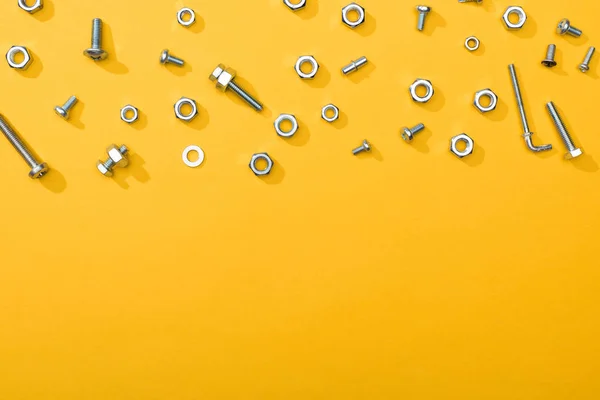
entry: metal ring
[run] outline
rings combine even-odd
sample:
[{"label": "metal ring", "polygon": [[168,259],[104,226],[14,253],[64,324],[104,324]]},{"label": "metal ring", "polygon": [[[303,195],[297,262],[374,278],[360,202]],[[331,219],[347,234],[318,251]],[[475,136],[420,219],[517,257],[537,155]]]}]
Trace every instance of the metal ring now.
[{"label": "metal ring", "polygon": [[[339,118],[339,109],[333,104],[328,104],[322,108],[322,115],[321,115],[324,120],[328,122],[333,122]],[[333,112],[333,116],[329,117],[327,116],[327,112],[329,111],[332,110]]]},{"label": "metal ring", "polygon": [[[465,134],[461,134],[456,136],[451,139],[451,151],[457,156],[461,158],[465,157],[469,155],[473,152],[474,146],[474,142],[472,138]],[[466,144],[465,149],[461,151],[456,147],[460,141]]]},{"label": "metal ring", "polygon": [[[195,13],[192,9],[188,8],[183,8],[178,12],[177,17],[177,19],[180,25],[185,26],[187,27],[195,23],[196,18]],[[186,14],[190,16],[190,19],[186,21],[183,18]]]},{"label": "metal ring", "polygon": [[[432,97],[434,93],[433,87],[430,81],[423,79],[418,79],[411,85],[410,90],[411,95],[414,101],[421,103],[425,103],[429,101]],[[426,88],[426,94],[423,96],[419,96],[417,93],[417,87],[422,87]]]},{"label": "metal ring", "polygon": [[[297,61],[296,66],[295,64],[295,69],[298,75],[303,79],[313,79],[317,73],[319,68],[319,64],[313,56],[301,56]],[[310,71],[306,73],[302,71],[301,66],[307,63],[310,64],[312,67]]]},{"label": "metal ring", "polygon": [[283,0],[284,4],[288,7],[293,10],[298,10],[302,8],[306,5],[306,0],[300,0],[300,1],[296,3],[292,3],[292,1],[290,0]]},{"label": "metal ring", "polygon": [[[254,174],[258,176],[262,176],[267,175],[270,173],[274,163],[270,157],[267,153],[257,153],[252,156],[250,163],[250,167]],[[258,169],[256,165],[261,160],[266,161],[267,165],[265,169]]]},{"label": "metal ring", "polygon": [[[351,3],[351,4],[347,6],[342,9],[342,18],[343,22],[351,28],[356,28],[364,22],[366,17],[364,8],[359,5],[355,3]],[[353,11],[358,14],[358,18],[354,21],[349,19],[348,14]]]},{"label": "metal ring", "polygon": [[[125,122],[130,124],[134,122],[138,119],[139,115],[138,109],[135,107],[131,105],[127,105],[121,109],[121,119]],[[127,118],[127,114],[130,110],[133,114],[131,118]]]},{"label": "metal ring", "polygon": [[[279,136],[287,138],[292,137],[297,131],[299,126],[297,121],[294,115],[290,114],[282,114],[274,121],[274,126],[276,131]],[[293,125],[289,131],[285,131],[280,127],[284,121],[288,121]]]},{"label": "metal ring", "polygon": [[[506,25],[509,29],[519,29],[523,27],[527,19],[527,16],[523,8],[519,6],[512,6],[508,7],[503,16],[504,21]],[[510,21],[510,15],[516,14],[519,18],[518,22],[514,23]]]},{"label": "metal ring", "polygon": [[[6,55],[7,62],[11,68],[20,69],[25,69],[28,65],[28,63],[32,60],[26,47],[22,46],[14,46],[9,49]],[[23,60],[18,63],[15,61],[15,57],[18,53],[23,55]]]},{"label": "metal ring", "polygon": [[[465,47],[470,51],[474,51],[478,49],[480,45],[480,42],[478,38],[474,36],[469,36],[465,41]],[[471,46],[470,43],[474,41],[474,45]]]},{"label": "metal ring", "polygon": [[[196,102],[194,100],[184,97],[177,101],[175,105],[175,111],[177,118],[186,121],[191,121],[198,113]],[[190,113],[186,115],[182,113],[182,109],[184,105],[189,105],[192,109]]]},{"label": "metal ring", "polygon": [[[184,149],[182,155],[182,159],[183,163],[189,167],[194,168],[200,166],[203,162],[205,158],[205,155],[203,151],[199,146],[195,145],[190,145]],[[198,158],[195,162],[194,160],[193,162],[189,160],[189,153],[193,151],[196,151],[198,154]]]},{"label": "metal ring", "polygon": [[18,4],[21,9],[30,13],[34,13],[42,9],[43,7],[43,0],[37,0],[30,6],[28,5],[26,0],[18,0]]},{"label": "metal ring", "polygon": [[[498,98],[496,94],[492,90],[488,89],[483,89],[485,90],[478,91],[475,96],[475,106],[482,112],[488,112],[494,110],[496,107],[498,102]],[[481,97],[485,97],[489,98],[490,102],[488,106],[483,106],[481,103]]]}]

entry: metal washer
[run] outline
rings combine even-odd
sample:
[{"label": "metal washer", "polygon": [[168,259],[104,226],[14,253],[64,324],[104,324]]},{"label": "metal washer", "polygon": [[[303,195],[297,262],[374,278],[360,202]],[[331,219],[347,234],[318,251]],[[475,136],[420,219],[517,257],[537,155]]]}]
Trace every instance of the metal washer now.
[{"label": "metal washer", "polygon": [[[184,164],[191,168],[195,168],[201,165],[205,159],[205,155],[203,151],[199,146],[195,145],[190,145],[183,150],[182,156],[182,160]],[[190,152],[191,152],[195,150],[198,154],[198,159],[195,161],[190,161],[188,157]]]}]

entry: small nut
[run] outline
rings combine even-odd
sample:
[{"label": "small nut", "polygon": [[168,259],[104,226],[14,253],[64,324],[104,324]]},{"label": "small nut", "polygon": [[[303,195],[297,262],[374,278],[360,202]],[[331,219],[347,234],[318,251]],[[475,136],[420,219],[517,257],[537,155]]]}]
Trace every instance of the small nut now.
[{"label": "small nut", "polygon": [[[511,30],[518,29],[522,28],[527,20],[527,16],[523,8],[519,6],[509,6],[506,10],[502,18],[507,28]],[[518,22],[514,23],[510,21],[510,16],[515,13],[519,18]]]},{"label": "small nut", "polygon": [[[450,151],[458,157],[463,158],[473,153],[474,147],[474,141],[466,134],[462,133],[452,138],[451,141]],[[459,150],[457,146],[459,142],[464,142],[466,146],[464,150]]]},{"label": "small nut", "polygon": [[236,75],[236,71],[230,68],[226,68],[226,66],[220,63],[209,77],[210,81],[216,82],[216,87],[224,92],[227,88]]},{"label": "small nut", "polygon": [[114,145],[110,145],[107,149],[107,152],[109,157],[114,163],[116,167],[125,167],[128,165],[129,161],[127,157],[126,156],[126,152],[123,154],[117,146],[113,144]]},{"label": "small nut", "polygon": [[[249,165],[251,169],[256,176],[263,176],[267,175],[271,172],[274,163],[270,157],[267,153],[255,153],[252,157]],[[257,164],[260,160],[266,161],[267,165],[264,169],[258,169]]]},{"label": "small nut", "polygon": [[[339,111],[338,107],[333,104],[328,104],[322,108],[322,113],[321,115],[324,120],[331,123],[335,121],[339,118]],[[333,111],[333,115],[330,117],[327,115],[329,111]]]},{"label": "small nut", "polygon": [[97,168],[101,174],[102,173],[104,176],[108,177],[112,177],[113,175],[112,170],[111,170],[107,168],[106,167],[102,161],[98,160],[96,163]]},{"label": "small nut", "polygon": [[304,8],[306,4],[306,0],[294,0],[296,1],[290,0],[283,0],[283,3],[289,8],[294,11],[300,10],[300,9]]},{"label": "small nut", "polygon": [[[277,134],[282,137],[287,138],[292,137],[297,131],[299,127],[297,120],[295,116],[291,114],[282,114],[274,121],[274,126]],[[291,129],[288,131],[284,131],[281,126],[284,121],[287,121],[291,123]]]},{"label": "small nut", "polygon": [[[314,57],[310,55],[300,56],[295,65],[295,70],[299,77],[303,79],[313,79],[316,75],[319,69],[319,65],[317,61]],[[311,70],[308,72],[303,72],[301,67],[307,63],[311,65]]]},{"label": "small nut", "polygon": [[[183,8],[178,11],[177,15],[177,19],[180,25],[187,27],[192,25],[195,23],[196,17],[194,10],[193,10],[189,8]],[[185,20],[184,16],[188,15],[189,19]]]},{"label": "small nut", "polygon": [[[174,107],[176,116],[179,119],[188,122],[195,118],[198,113],[196,102],[192,99],[183,97],[177,101]],[[189,105],[191,108],[191,112],[187,114],[183,114],[182,109],[184,105]]]},{"label": "small nut", "polygon": [[[120,115],[122,120],[127,123],[131,124],[139,119],[139,110],[135,107],[131,105],[127,105],[121,109],[121,111]],[[127,114],[131,111],[132,115],[131,117],[127,117]]]},{"label": "small nut", "polygon": [[[434,94],[434,89],[432,84],[429,80],[423,79],[418,79],[410,86],[409,90],[412,98],[415,102],[424,103],[428,102],[432,98]],[[424,96],[419,96],[417,93],[417,87],[423,87],[427,90]]]},{"label": "small nut", "polygon": [[[366,19],[366,15],[365,10],[363,7],[356,3],[352,3],[342,8],[342,20],[344,24],[353,29],[359,26],[364,23]],[[350,20],[349,15],[353,11],[358,14],[358,18],[355,20]]]},{"label": "small nut", "polygon": [[[474,105],[479,111],[483,113],[491,111],[496,108],[498,102],[498,98],[496,94],[490,89],[485,89],[479,91],[475,93],[474,101]],[[483,106],[481,103],[481,97],[485,97],[489,98],[490,102],[488,106]]]},{"label": "small nut", "polygon": [[26,0],[18,0],[18,4],[21,9],[32,14],[42,9],[43,7],[43,0],[35,0],[32,5],[28,5]]},{"label": "small nut", "polygon": [[[6,55],[7,62],[11,68],[22,70],[26,70],[32,62],[32,58],[27,48],[22,46],[12,46],[9,50]],[[23,60],[17,63],[15,60],[17,54],[23,54]]]}]

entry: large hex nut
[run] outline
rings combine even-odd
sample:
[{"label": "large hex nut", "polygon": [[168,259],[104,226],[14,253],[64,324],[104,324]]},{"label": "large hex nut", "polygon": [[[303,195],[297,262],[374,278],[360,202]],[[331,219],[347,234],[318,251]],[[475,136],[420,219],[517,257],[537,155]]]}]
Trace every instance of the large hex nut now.
[{"label": "large hex nut", "polygon": [[[344,24],[353,29],[359,26],[364,23],[366,19],[366,15],[365,10],[363,7],[356,3],[352,3],[342,8],[342,20]],[[356,12],[358,14],[358,18],[355,20],[351,20],[348,15],[352,12]]]},{"label": "large hex nut", "polygon": [[[474,101],[474,105],[479,111],[483,113],[491,111],[496,108],[498,102],[498,98],[496,94],[490,89],[485,89],[479,91],[475,93]],[[489,98],[489,105],[485,106],[482,106],[481,99],[485,97]]]},{"label": "large hex nut", "polygon": [[32,14],[42,9],[43,7],[43,0],[35,0],[32,5],[28,5],[26,0],[18,0],[18,4],[21,9]]},{"label": "large hex nut", "polygon": [[107,152],[109,157],[114,163],[115,167],[126,167],[129,163],[129,161],[126,155],[126,154],[121,153],[120,149],[115,145],[113,144],[107,148]]},{"label": "large hex nut", "polygon": [[[316,59],[311,55],[304,56],[300,56],[297,61],[294,68],[299,77],[303,79],[313,79],[316,75],[319,69],[319,65]],[[309,72],[303,72],[301,67],[305,64],[310,64],[311,68]]]},{"label": "large hex nut", "polygon": [[[22,70],[26,70],[32,62],[32,58],[27,48],[22,46],[12,46],[6,54],[6,58],[8,63],[11,68]],[[17,54],[23,54],[23,60],[17,63],[15,60]]]},{"label": "large hex nut", "polygon": [[[273,167],[274,163],[270,157],[267,153],[257,153],[252,156],[249,166],[253,173],[257,176],[263,176],[268,175],[271,171]],[[259,169],[256,164],[260,161],[265,161],[267,165],[264,169]]]},{"label": "large hex nut", "polygon": [[[504,22],[506,27],[511,30],[518,29],[522,28],[527,20],[527,16],[523,8],[519,6],[510,6],[505,11],[502,18]],[[519,19],[516,23],[510,22],[510,16],[514,14],[517,15]]]},{"label": "large hex nut", "polygon": [[[474,147],[474,141],[466,134],[462,133],[452,138],[451,141],[450,151],[458,157],[463,158],[473,153]],[[461,142],[465,143],[465,149],[461,151],[458,148],[458,143]]]},{"label": "large hex nut", "polygon": [[[432,84],[429,80],[423,79],[418,79],[410,86],[409,91],[413,100],[419,103],[425,103],[429,101],[433,97],[434,93],[434,89]],[[423,87],[427,90],[424,96],[418,95],[417,90],[419,87]]]},{"label": "large hex nut", "polygon": [[299,0],[294,1],[290,0],[283,0],[283,3],[289,8],[294,11],[300,10],[306,6],[306,1],[308,0]]},{"label": "large hex nut", "polygon": [[229,85],[236,75],[236,71],[230,68],[227,68],[224,64],[219,64],[212,73],[209,77],[210,81],[216,82],[216,87],[222,91],[225,92]]}]

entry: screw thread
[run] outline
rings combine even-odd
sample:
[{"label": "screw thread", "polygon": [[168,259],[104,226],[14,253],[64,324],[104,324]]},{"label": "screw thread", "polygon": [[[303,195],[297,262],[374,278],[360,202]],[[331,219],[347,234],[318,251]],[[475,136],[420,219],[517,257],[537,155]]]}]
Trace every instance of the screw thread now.
[{"label": "screw thread", "polygon": [[97,50],[101,49],[102,41],[102,20],[98,18],[94,18],[96,19],[93,19],[92,30],[92,42],[91,44],[92,48]]},{"label": "screw thread", "polygon": [[524,132],[525,133],[529,133],[529,127],[527,119],[525,112],[522,96],[514,64],[509,64],[509,70],[511,78],[512,85],[514,90],[518,108],[520,115]]},{"label": "screw thread", "polygon": [[22,157],[31,168],[33,168],[40,164],[26,146],[2,115],[0,115],[0,129],[8,140]]},{"label": "screw thread", "polygon": [[167,62],[175,64],[179,66],[183,66],[184,64],[184,60],[181,59],[174,56],[169,55],[167,58]]},{"label": "screw thread", "polygon": [[572,26],[568,26],[570,27],[567,30],[567,32],[573,36],[578,37],[579,37],[582,35],[582,31]]},{"label": "screw thread", "polygon": [[418,134],[420,132],[425,128],[424,124],[420,123],[419,124],[410,129],[411,133],[414,135]]},{"label": "screw thread", "polygon": [[424,28],[426,13],[420,12],[419,15],[418,23],[418,27],[417,27],[419,31],[422,31]]},{"label": "screw thread", "polygon": [[588,66],[596,50],[594,46],[591,46],[586,54],[586,55],[582,64],[586,66]]},{"label": "screw thread", "polygon": [[555,44],[552,44],[548,45],[546,56],[546,60],[554,60],[555,58],[556,46]]},{"label": "screw thread", "polygon": [[232,90],[241,98],[257,111],[262,111],[263,107],[260,103],[247,93],[241,88],[232,80],[229,84],[228,87]]},{"label": "screw thread", "polygon": [[557,111],[553,102],[548,102],[546,106],[551,117],[565,145],[570,152],[576,149],[576,147],[565,125]]},{"label": "screw thread", "polygon": [[361,145],[360,147],[353,149],[352,153],[355,155],[360,153],[366,150],[365,146]]},{"label": "screw thread", "polygon": [[65,103],[62,107],[64,110],[68,112],[78,101],[79,100],[75,97],[77,96],[71,96]]},{"label": "screw thread", "polygon": [[[110,171],[114,168],[115,164],[115,163],[113,159],[109,157],[103,164],[106,169]],[[119,148],[119,152],[123,155],[125,155],[127,154],[129,150],[128,149],[125,145],[123,145]]]}]

